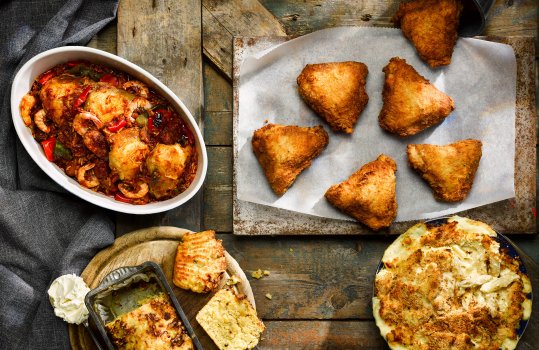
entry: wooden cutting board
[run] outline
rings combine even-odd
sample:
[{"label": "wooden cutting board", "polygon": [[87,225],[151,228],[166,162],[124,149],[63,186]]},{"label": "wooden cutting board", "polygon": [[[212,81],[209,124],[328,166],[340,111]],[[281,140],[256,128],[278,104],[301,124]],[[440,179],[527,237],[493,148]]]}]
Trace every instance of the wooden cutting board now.
[{"label": "wooden cutting board", "polygon": [[[152,227],[132,232],[117,238],[112,245],[98,253],[90,262],[82,273],[81,276],[91,289],[95,288],[107,274],[117,268],[127,266],[135,266],[147,261],[152,261],[160,265],[191,325],[205,349],[217,349],[213,342],[195,319],[196,314],[210,299],[213,293],[201,294],[183,290],[173,285],[172,280],[174,262],[177,246],[185,233],[192,231],[174,227]],[[240,281],[237,285],[238,291],[246,295],[251,304],[256,308],[253,294],[249,282],[240,266],[232,256],[225,252],[228,268],[223,279],[222,286],[231,275],[239,277]],[[70,341],[72,349],[79,350],[97,349],[84,326],[70,325],[69,330]]]}]

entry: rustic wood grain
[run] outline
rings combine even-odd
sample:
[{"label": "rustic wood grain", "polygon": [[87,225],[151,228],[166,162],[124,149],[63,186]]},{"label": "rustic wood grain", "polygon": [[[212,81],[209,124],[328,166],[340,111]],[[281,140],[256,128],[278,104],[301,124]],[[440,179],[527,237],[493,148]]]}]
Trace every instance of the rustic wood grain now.
[{"label": "rustic wood grain", "polygon": [[212,229],[221,232],[232,232],[232,208],[231,204],[232,200],[232,149],[229,147],[208,147],[208,158],[209,162],[208,173],[204,186],[205,202],[204,201],[203,226],[206,229]]},{"label": "rustic wood grain", "polygon": [[205,102],[204,107],[205,141],[207,146],[230,146],[232,143],[232,87],[227,79],[215,69],[213,65],[206,63],[204,66],[204,92]]},{"label": "rustic wood grain", "polygon": [[[515,188],[516,200],[507,200],[460,212],[461,215],[489,223],[497,232],[510,234],[519,233],[537,233],[537,222],[534,212],[536,197],[536,176],[534,164],[536,157],[536,119],[534,85],[533,79],[535,75],[533,39],[524,37],[501,38],[487,37],[494,41],[502,41],[512,46],[516,53],[517,67],[516,135]],[[320,235],[357,234],[374,234],[367,227],[354,222],[317,217],[239,200],[237,198],[234,185],[233,194],[234,233],[240,235],[303,235],[316,234]],[[234,43],[235,52],[233,96],[234,100],[233,119],[234,160],[238,157],[236,133],[238,120],[239,90],[239,68],[244,57],[289,39],[284,37],[266,37],[248,38],[236,37]],[[399,234],[418,221],[396,222],[383,232],[394,234]],[[235,165],[234,174],[239,171]]]},{"label": "rustic wood grain", "polygon": [[232,111],[233,106],[232,101],[232,87],[229,81],[221,74],[216,69],[216,67],[208,63],[204,63],[204,83],[205,111],[214,112],[219,112]]},{"label": "rustic wood grain", "polygon": [[[254,291],[259,312],[264,314],[266,329],[259,349],[388,349],[369,315],[373,267],[393,238],[384,235],[368,237],[335,236],[324,238],[302,237],[246,237],[221,234],[225,246],[247,273]],[[214,18],[203,20],[204,54],[209,58],[206,47],[222,51],[213,62],[204,66],[205,90],[205,137],[207,144],[219,146],[215,152],[208,149],[211,156],[208,178],[210,186],[205,187],[203,226],[225,232],[232,231],[232,205],[231,182],[226,183],[225,164],[230,164],[232,157],[225,149],[232,144],[227,134],[231,128],[231,85],[218,70],[217,58],[229,63],[231,50],[218,42],[228,43],[233,34]],[[298,0],[277,1],[261,0],[263,4],[276,16],[290,35],[298,35],[331,26],[351,24],[384,26],[388,24],[398,1],[389,2],[373,0],[359,2],[347,0],[328,1]],[[536,35],[537,21],[537,9],[535,0],[511,1],[496,0],[485,34],[506,35]],[[122,221],[118,233],[159,224],[172,224],[173,217],[158,218],[141,216]],[[114,53],[116,45],[115,23],[95,38],[90,45]],[[539,263],[539,236],[510,236]],[[270,276],[260,280],[251,279],[250,273],[259,268],[270,270]],[[269,217],[277,215],[283,223],[297,220],[297,216],[281,217],[267,208]],[[265,293],[272,293],[272,301],[265,298]],[[266,223],[258,221],[255,226],[265,227]],[[138,21],[145,21],[151,17],[143,16]],[[213,163],[220,170],[213,173]],[[506,203],[507,210],[513,210],[510,203]],[[137,20],[138,14],[133,16],[133,21]],[[358,301],[352,298],[356,293]],[[190,8],[189,13],[197,10]]]},{"label": "rustic wood grain", "polygon": [[[394,26],[390,21],[398,6],[400,1],[364,1],[346,0],[328,1],[306,0],[291,0],[286,2],[267,0],[259,0],[263,5],[278,18],[283,25],[288,35],[302,35],[320,29],[338,26],[352,25],[375,26]],[[527,35],[532,36],[537,34],[537,3],[533,0],[518,1],[496,0],[490,12],[484,35]]]},{"label": "rustic wood grain", "polygon": [[230,80],[232,75],[232,38],[236,35],[247,35],[254,36],[275,35],[280,36],[286,34],[279,21],[256,0],[202,0],[203,42],[204,53]]},{"label": "rustic wood grain", "polygon": [[[119,2],[117,32],[117,47],[118,55],[127,59],[142,67],[158,78],[180,98],[200,124],[202,115],[203,96],[202,81],[202,43],[201,4],[200,0],[171,1],[157,0],[123,0]],[[136,228],[151,225],[172,225],[196,230],[200,229],[202,221],[202,191],[201,191],[187,203],[176,209],[163,213],[140,217],[121,214],[117,214],[117,230],[119,234],[131,231]]]},{"label": "rustic wood grain", "polygon": [[[99,252],[90,262],[82,273],[81,276],[90,288],[95,288],[107,274],[119,267],[130,266],[135,266],[147,261],[152,261],[160,265],[178,300],[203,346],[207,349],[217,349],[209,337],[194,318],[198,312],[207,302],[213,294],[198,294],[178,288],[172,284],[172,279],[176,250],[181,238],[189,230],[173,227],[153,227],[135,231],[116,239],[113,245]],[[239,277],[241,282],[237,284],[239,292],[246,295],[251,304],[255,304],[250,284],[240,266],[230,254],[225,253],[228,266],[222,285],[229,276],[234,275]],[[92,341],[83,326],[70,325],[69,329],[71,346],[75,350],[95,349]]]},{"label": "rustic wood grain", "polygon": [[312,320],[308,321],[265,321],[266,330],[258,347],[261,350],[272,349],[287,350],[292,349],[315,350],[360,349],[364,350],[381,349],[389,349],[380,334],[378,329],[373,322],[357,321],[329,321]]},{"label": "rustic wood grain", "polygon": [[117,20],[112,21],[104,28],[93,37],[90,41],[87,46],[98,49],[106,51],[113,54],[117,54]]},{"label": "rustic wood grain", "polygon": [[[373,290],[373,280],[376,269],[384,251],[395,238],[382,235],[374,237],[335,237],[331,240],[314,237],[264,237],[242,237],[225,234],[219,236],[228,252],[234,256],[250,280],[260,318],[266,319],[365,319],[372,319],[371,302]],[[258,280],[252,278],[250,273],[259,269],[270,271],[270,275]],[[265,297],[268,292],[272,295],[271,301]]]}]

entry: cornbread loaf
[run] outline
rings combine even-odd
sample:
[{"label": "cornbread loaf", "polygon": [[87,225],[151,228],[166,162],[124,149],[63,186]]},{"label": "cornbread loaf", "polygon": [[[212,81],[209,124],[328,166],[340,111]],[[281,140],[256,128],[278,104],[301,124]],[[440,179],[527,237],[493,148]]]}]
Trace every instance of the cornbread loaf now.
[{"label": "cornbread loaf", "polygon": [[222,350],[241,350],[254,348],[258,343],[261,335],[265,328],[264,324],[258,318],[255,310],[244,295],[236,295],[231,289],[221,289],[212,298],[197,314],[196,318],[199,323],[215,343]]},{"label": "cornbread loaf", "polygon": [[220,240],[215,239],[215,231],[209,230],[196,233],[186,233],[183,237],[182,242],[178,245],[174,268],[173,279],[173,283],[177,286],[184,289],[199,293],[205,293],[216,290],[219,286],[227,266],[224,249]]}]

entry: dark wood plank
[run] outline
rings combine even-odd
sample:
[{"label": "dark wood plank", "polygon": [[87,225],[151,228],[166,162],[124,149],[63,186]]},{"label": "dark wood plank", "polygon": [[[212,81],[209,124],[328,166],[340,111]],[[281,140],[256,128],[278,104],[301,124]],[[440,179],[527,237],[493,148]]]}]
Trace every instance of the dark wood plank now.
[{"label": "dark wood plank", "polygon": [[211,229],[219,232],[232,233],[232,204],[228,204],[232,202],[232,191],[230,186],[224,186],[220,187],[204,187],[204,201],[203,224],[203,229]]},{"label": "dark wood plank", "polygon": [[351,321],[314,321],[265,321],[266,329],[262,336],[262,340],[259,344],[258,349],[262,350],[267,349],[278,349],[283,350],[292,349],[317,350],[322,349],[326,350],[357,349],[367,350],[374,349],[388,349],[387,345],[373,322]]},{"label": "dark wood plank", "polygon": [[275,35],[286,35],[279,21],[256,0],[202,0],[203,42],[204,53],[219,69],[226,76],[231,80],[232,70],[232,39],[234,35],[250,35],[254,36]]},{"label": "dark wood plank", "polygon": [[502,0],[495,0],[490,12],[489,12],[484,35],[517,36],[535,36],[537,39],[537,19],[538,11],[537,2],[532,0],[522,1],[517,2]]},{"label": "dark wood plank", "polygon": [[[118,7],[117,50],[119,55],[137,64],[150,72],[171,89],[184,103],[200,125],[203,103],[202,74],[202,43],[201,4],[200,0],[173,1],[153,0],[122,0]],[[184,205],[168,212],[139,217],[122,214],[117,214],[117,234],[125,233],[137,228],[158,225],[171,225],[199,231],[202,221],[202,190],[197,195]]]},{"label": "dark wood plank", "polygon": [[117,20],[112,21],[104,28],[93,37],[87,46],[98,49],[106,51],[113,54],[117,54]]},{"label": "dark wood plank", "polygon": [[208,147],[208,154],[209,163],[207,178],[204,187],[204,198],[203,225],[204,229],[212,229],[219,232],[232,232],[232,151],[231,147]]},{"label": "dark wood plank", "polygon": [[[373,290],[373,280],[376,269],[384,251],[394,237],[383,236],[367,238],[334,237],[326,239],[309,237],[263,237],[240,237],[228,234],[218,235],[228,252],[236,259],[249,278],[255,297],[260,318],[270,319],[372,319],[371,302]],[[258,280],[252,278],[251,273],[259,269],[270,271],[270,275]],[[272,295],[271,301],[265,297],[268,292]]]},{"label": "dark wood plank", "polygon": [[[398,6],[399,1],[363,1],[359,2],[354,0],[330,1],[323,2],[315,0],[290,0],[285,2],[268,0],[260,0],[263,5],[278,18],[289,35],[302,35],[319,29],[345,25],[394,26],[390,21]],[[536,35],[537,29],[537,7],[536,2],[531,0],[518,2],[502,0],[496,0],[490,12],[485,31],[486,35]]]},{"label": "dark wood plank", "polygon": [[214,111],[206,111],[204,115],[204,135],[206,146],[231,146],[232,140],[232,111],[226,111],[220,112]]},{"label": "dark wood plank", "polygon": [[331,1],[301,0],[290,0],[285,3],[268,0],[261,0],[262,4],[279,19],[288,34],[294,36],[306,34],[316,30],[325,28],[348,25],[367,26],[392,26],[394,25],[389,21],[398,8],[399,1],[363,1],[359,2],[354,0]]},{"label": "dark wood plank", "polygon": [[205,106],[204,121],[205,127],[204,134],[206,145],[213,146],[232,145],[232,87],[229,81],[220,74],[213,65],[206,63],[204,66],[204,88]]},{"label": "dark wood plank", "polygon": [[232,111],[233,106],[232,101],[232,87],[229,81],[219,73],[216,68],[205,60],[204,69],[204,107],[206,112],[215,112]]}]

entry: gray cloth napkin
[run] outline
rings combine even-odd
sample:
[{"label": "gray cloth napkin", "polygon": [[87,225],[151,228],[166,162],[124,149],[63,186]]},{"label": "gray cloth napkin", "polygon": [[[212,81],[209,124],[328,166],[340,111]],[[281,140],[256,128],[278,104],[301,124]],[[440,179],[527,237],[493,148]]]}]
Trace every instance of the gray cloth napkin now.
[{"label": "gray cloth napkin", "polygon": [[112,243],[114,239],[114,229],[112,213],[92,205],[66,192],[35,165],[17,138],[11,119],[10,104],[11,82],[18,68],[36,54],[55,47],[70,45],[84,45],[102,28],[116,17],[117,0],[55,0],[41,1],[1,1],[0,10],[2,17],[0,24],[0,123],[0,349],[70,349],[67,324],[55,316],[47,295],[48,286],[58,276],[68,273],[79,274],[96,252]]}]

